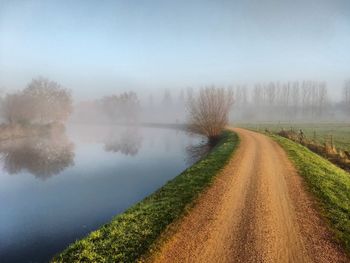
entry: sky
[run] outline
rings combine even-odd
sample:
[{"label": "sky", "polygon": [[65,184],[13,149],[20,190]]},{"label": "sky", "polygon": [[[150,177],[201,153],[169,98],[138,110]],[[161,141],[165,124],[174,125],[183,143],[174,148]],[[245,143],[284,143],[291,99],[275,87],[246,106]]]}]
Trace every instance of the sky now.
[{"label": "sky", "polygon": [[31,79],[38,76],[43,76],[56,81],[73,91],[75,97],[87,99],[128,90],[143,91],[162,88],[175,89],[213,84],[219,85],[250,84],[261,81],[278,81],[310,79],[314,80],[327,81],[331,94],[338,97],[344,80],[350,78],[350,0],[256,0],[228,1],[212,0],[185,1],[127,0],[123,1],[89,0],[80,1],[52,0],[0,0],[0,88],[10,91],[24,88]]}]

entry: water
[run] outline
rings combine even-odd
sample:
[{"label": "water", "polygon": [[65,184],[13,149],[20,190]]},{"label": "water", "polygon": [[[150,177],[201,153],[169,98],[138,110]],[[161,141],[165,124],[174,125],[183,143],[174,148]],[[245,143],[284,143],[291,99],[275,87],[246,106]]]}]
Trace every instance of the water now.
[{"label": "water", "polygon": [[84,236],[110,220],[116,215],[145,197],[174,177],[195,161],[198,156],[193,156],[192,146],[198,146],[204,139],[198,136],[191,136],[184,132],[170,129],[150,128],[106,127],[98,126],[77,125],[67,128],[66,134],[59,134],[46,138],[29,138],[0,142],[0,262],[45,262],[72,242]]}]

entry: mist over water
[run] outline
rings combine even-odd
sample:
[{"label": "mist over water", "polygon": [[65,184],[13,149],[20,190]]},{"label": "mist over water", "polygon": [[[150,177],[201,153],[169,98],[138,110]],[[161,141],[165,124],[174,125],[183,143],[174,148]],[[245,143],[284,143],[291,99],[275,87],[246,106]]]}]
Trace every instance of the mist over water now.
[{"label": "mist over water", "polygon": [[121,126],[85,125],[69,125],[63,138],[29,138],[0,142],[0,191],[1,205],[0,226],[0,254],[1,262],[47,262],[50,258],[73,242],[111,220],[115,216],[153,192],[204,155],[197,155],[197,160],[188,154],[189,149],[202,142],[203,138],[199,136],[190,136],[184,132],[171,129],[125,127]]}]

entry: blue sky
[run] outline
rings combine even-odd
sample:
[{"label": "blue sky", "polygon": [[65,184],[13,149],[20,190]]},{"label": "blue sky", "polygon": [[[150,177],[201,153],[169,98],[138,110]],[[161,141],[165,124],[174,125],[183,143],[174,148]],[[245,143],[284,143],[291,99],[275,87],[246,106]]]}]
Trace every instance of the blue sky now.
[{"label": "blue sky", "polygon": [[132,89],[138,91],[159,88],[178,88],[211,84],[227,85],[237,83],[253,83],[257,81],[311,79],[328,81],[330,89],[338,93],[344,80],[350,77],[350,1],[331,0],[285,1],[281,0],[211,1],[155,1],[151,0],[137,1],[64,1],[0,0],[0,87],[10,90],[22,88],[34,77],[41,75],[57,81],[71,89],[76,97],[87,98]]}]

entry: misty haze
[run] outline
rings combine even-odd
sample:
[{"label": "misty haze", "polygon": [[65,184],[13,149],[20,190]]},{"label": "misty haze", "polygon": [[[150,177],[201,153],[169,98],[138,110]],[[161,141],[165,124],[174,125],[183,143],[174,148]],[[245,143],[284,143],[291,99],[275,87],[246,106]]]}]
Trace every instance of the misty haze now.
[{"label": "misty haze", "polygon": [[350,262],[350,2],[343,0],[275,1],[271,0],[195,1],[86,1],[0,0],[0,262],[216,262]]}]

